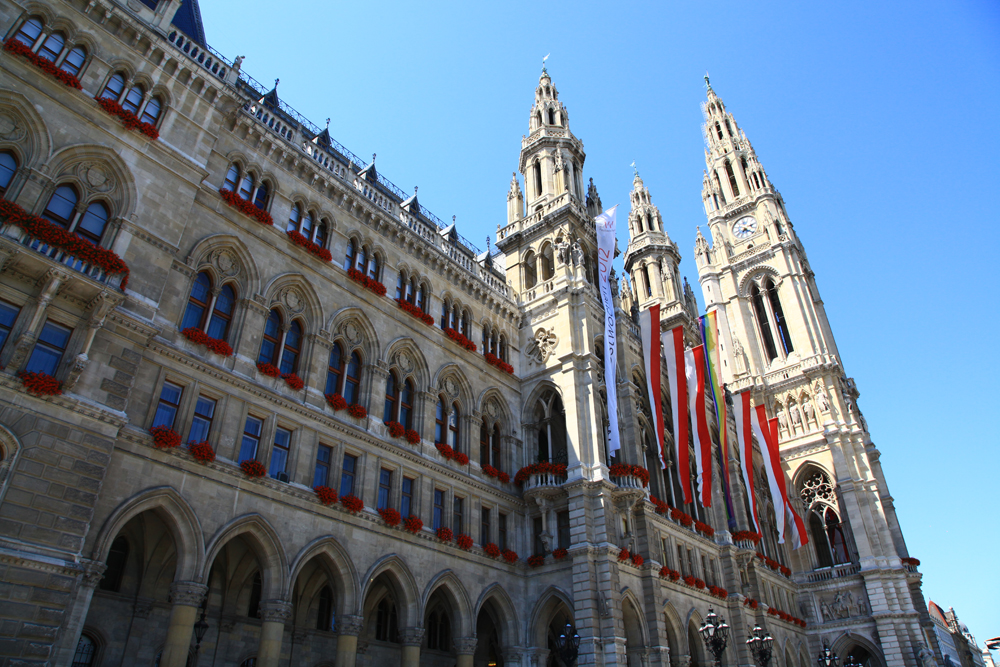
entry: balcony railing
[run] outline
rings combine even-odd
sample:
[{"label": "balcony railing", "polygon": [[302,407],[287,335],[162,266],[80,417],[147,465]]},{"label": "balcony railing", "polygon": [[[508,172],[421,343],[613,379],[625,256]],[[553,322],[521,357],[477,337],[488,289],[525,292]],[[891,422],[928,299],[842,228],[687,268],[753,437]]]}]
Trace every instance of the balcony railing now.
[{"label": "balcony railing", "polygon": [[528,476],[527,482],[526,480],[521,489],[525,492],[541,490],[557,490],[566,480],[565,476],[548,473],[535,473]]},{"label": "balcony railing", "polygon": [[101,267],[84,261],[58,248],[51,246],[28,234],[20,227],[10,224],[3,224],[0,228],[0,234],[17,242],[35,252],[57,262],[98,282],[120,289],[123,274],[116,274],[109,276]]},{"label": "balcony railing", "polygon": [[806,582],[813,583],[832,580],[857,574],[860,570],[860,564],[855,564],[851,563],[828,568],[806,574]]}]

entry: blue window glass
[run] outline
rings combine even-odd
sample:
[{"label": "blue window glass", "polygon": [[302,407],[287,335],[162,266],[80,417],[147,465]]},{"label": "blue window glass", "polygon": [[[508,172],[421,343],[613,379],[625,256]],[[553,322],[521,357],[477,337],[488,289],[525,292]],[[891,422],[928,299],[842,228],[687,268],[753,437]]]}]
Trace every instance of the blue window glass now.
[{"label": "blue window glass", "polygon": [[168,428],[173,428],[175,423],[177,413],[182,393],[182,387],[165,381],[163,386],[154,419],[152,427],[164,426]]},{"label": "blue window glass", "polygon": [[192,288],[188,303],[181,325],[181,329],[192,328],[200,328],[202,324],[210,296],[211,282],[209,276],[203,272],[198,274]]},{"label": "blue window glass", "polygon": [[332,458],[332,448],[321,444],[318,449],[316,461],[316,467],[314,472],[313,487],[328,486],[329,480],[330,465]]},{"label": "blue window glass", "polygon": [[29,372],[44,373],[54,377],[60,364],[72,331],[68,328],[48,321],[44,325],[27,364],[25,370]]},{"label": "blue window glass", "polygon": [[9,185],[18,166],[15,158],[10,152],[0,152],[0,195],[3,195]]},{"label": "blue window glass", "polygon": [[216,299],[211,320],[206,333],[210,337],[221,340],[226,340],[229,324],[231,320],[234,305],[236,297],[234,289],[229,285],[225,285],[220,291]]},{"label": "blue window glass", "polygon": [[291,431],[277,427],[271,458],[271,462],[269,467],[271,476],[275,478],[286,470],[289,453],[291,435]]},{"label": "blue window glass", "polygon": [[355,472],[357,461],[357,457],[349,454],[344,455],[342,474],[339,493],[340,497],[353,494],[354,490],[354,484]]},{"label": "blue window glass", "polygon": [[281,317],[277,310],[271,310],[265,325],[264,336],[257,362],[260,363],[274,363],[276,358],[276,354],[280,340]]},{"label": "blue window glass", "polygon": [[203,396],[199,396],[195,407],[195,411],[189,436],[189,442],[198,442],[207,441],[210,431],[216,405],[216,400]]},{"label": "blue window glass", "polygon": [[377,509],[385,509],[389,507],[389,500],[391,489],[391,485],[392,471],[381,468],[380,473],[377,500]]},{"label": "blue window glass", "polygon": [[400,513],[403,518],[409,517],[412,513],[413,479],[404,477],[401,486],[401,494]]},{"label": "blue window glass", "polygon": [[0,301],[0,350],[3,347],[10,333],[18,315],[20,308],[6,302]]},{"label": "blue window glass", "polygon": [[255,460],[262,430],[263,420],[248,415],[246,422],[239,455],[238,459],[238,463],[248,460]]}]

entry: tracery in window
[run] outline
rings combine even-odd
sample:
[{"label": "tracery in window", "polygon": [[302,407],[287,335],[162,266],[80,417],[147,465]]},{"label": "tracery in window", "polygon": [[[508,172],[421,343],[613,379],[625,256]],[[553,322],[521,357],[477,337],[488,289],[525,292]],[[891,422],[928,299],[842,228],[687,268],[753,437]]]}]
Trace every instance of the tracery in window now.
[{"label": "tracery in window", "polygon": [[[768,361],[772,361],[778,358],[780,352],[785,357],[794,350],[787,321],[781,305],[777,287],[771,277],[767,276],[758,284],[759,278],[752,283],[749,290],[759,335]],[[776,342],[781,344],[780,351]]]},{"label": "tracery in window", "polygon": [[[145,85],[138,83],[128,86],[129,77],[124,71],[113,72],[106,82],[99,95],[100,99],[106,99],[118,102],[122,108],[138,117],[140,121],[148,123],[155,126],[160,118],[164,105],[163,98],[156,94],[148,95]],[[63,68],[74,66],[74,57],[82,63],[82,58],[78,55],[74,55],[71,51],[63,62]],[[68,66],[65,61],[71,61]]]}]

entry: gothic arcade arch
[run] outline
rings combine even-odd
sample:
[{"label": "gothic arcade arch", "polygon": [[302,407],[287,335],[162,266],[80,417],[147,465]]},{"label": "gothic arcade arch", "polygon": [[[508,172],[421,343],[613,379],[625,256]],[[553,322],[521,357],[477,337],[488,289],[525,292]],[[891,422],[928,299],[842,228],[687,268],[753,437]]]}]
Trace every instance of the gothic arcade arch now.
[{"label": "gothic arcade arch", "polygon": [[294,319],[301,318],[305,324],[303,334],[315,334],[324,320],[322,305],[311,283],[302,273],[284,273],[276,276],[265,286],[263,291],[268,309],[278,308],[284,322],[289,323]]},{"label": "gothic arcade arch", "polygon": [[365,605],[374,585],[379,581],[384,580],[394,597],[398,616],[398,622],[400,629],[417,625],[421,618],[419,604],[419,597],[415,581],[411,572],[402,559],[396,554],[388,554],[375,562],[366,573],[363,579],[364,583],[360,599],[362,606],[358,613],[363,614]]},{"label": "gothic arcade arch", "polygon": [[341,338],[345,341],[345,350],[348,354],[352,348],[360,348],[362,355],[362,360],[366,365],[381,357],[380,344],[377,332],[366,314],[361,308],[351,306],[340,309],[331,316],[326,327],[334,340]]},{"label": "gothic arcade arch", "polygon": [[499,583],[495,582],[483,589],[475,605],[476,618],[488,608],[492,607],[495,616],[499,617],[501,630],[500,641],[502,646],[513,646],[520,645],[520,631],[516,621],[518,617],[514,603],[504,588]]},{"label": "gothic arcade arch", "polygon": [[320,559],[329,572],[337,608],[338,615],[354,615],[358,609],[360,585],[359,576],[352,559],[340,543],[332,535],[315,539],[301,549],[292,562],[288,580],[293,587],[305,567],[314,559]]},{"label": "gothic arcade arch", "polygon": [[404,377],[412,377],[418,392],[422,391],[431,384],[431,377],[426,358],[414,339],[408,336],[393,339],[386,347],[385,354],[383,360],[390,367],[397,367]]},{"label": "gothic arcade arch", "polygon": [[549,626],[561,615],[565,615],[575,627],[574,610],[571,596],[562,589],[551,584],[538,598],[529,616],[526,636],[530,641],[530,646],[541,647],[547,647],[549,636]]},{"label": "gothic arcade arch", "polygon": [[26,166],[33,168],[50,161],[51,139],[49,131],[42,117],[25,97],[19,93],[8,90],[0,90],[0,121],[5,116],[7,120],[3,123],[12,125],[0,141],[0,149],[11,150],[18,158],[20,171]]},{"label": "gothic arcade arch", "polygon": [[91,144],[82,144],[67,147],[54,153],[42,169],[52,178],[45,186],[38,201],[36,213],[41,213],[58,186],[72,183],[83,194],[80,201],[102,200],[108,202],[111,208],[111,219],[128,219],[136,209],[138,195],[135,181],[127,166],[119,155],[109,147]]},{"label": "gothic arcade arch", "polygon": [[246,539],[258,562],[260,569],[263,599],[277,599],[288,590],[287,578],[289,570],[281,540],[272,526],[263,516],[257,513],[240,515],[218,529],[208,545],[206,554],[198,580],[204,583],[208,582],[211,568],[217,557],[228,543],[239,537]]},{"label": "gothic arcade arch", "polygon": [[239,295],[245,298],[261,292],[261,286],[259,270],[251,252],[244,242],[238,236],[227,234],[212,234],[195,242],[186,259],[186,264],[196,272],[204,270],[209,271],[215,284],[220,284],[224,281],[233,280],[240,286]]},{"label": "gothic arcade arch", "polygon": [[454,637],[467,637],[475,634],[475,620],[471,614],[472,606],[466,588],[452,570],[448,569],[437,573],[426,585],[420,600],[420,607],[425,617],[432,596],[443,593],[454,611],[452,622],[452,633]]}]

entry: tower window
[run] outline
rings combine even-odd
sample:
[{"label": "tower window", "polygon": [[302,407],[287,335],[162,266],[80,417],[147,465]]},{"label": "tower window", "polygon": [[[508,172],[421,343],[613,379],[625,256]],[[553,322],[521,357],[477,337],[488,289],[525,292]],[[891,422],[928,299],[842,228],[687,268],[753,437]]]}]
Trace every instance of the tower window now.
[{"label": "tower window", "polygon": [[541,167],[539,162],[535,162],[533,169],[534,175],[535,193],[535,197],[541,196],[542,192],[542,178]]},{"label": "tower window", "polygon": [[555,112],[553,109],[549,109],[548,112],[549,124],[551,125],[555,125],[556,123]]},{"label": "tower window", "polygon": [[765,288],[774,318],[780,340],[783,346],[785,355],[787,355],[793,351],[793,347],[787,323],[782,309],[777,291],[777,287],[768,279],[765,283]]},{"label": "tower window", "polygon": [[751,299],[761,339],[768,361],[772,361],[777,358],[777,351],[774,342],[762,294],[755,283],[751,289]]},{"label": "tower window", "polygon": [[719,140],[724,139],[722,131],[721,126],[718,122],[716,122],[715,127],[717,134]]},{"label": "tower window", "polygon": [[727,159],[725,163],[725,168],[731,187],[734,197],[739,197],[740,194],[738,184],[731,162]]}]

